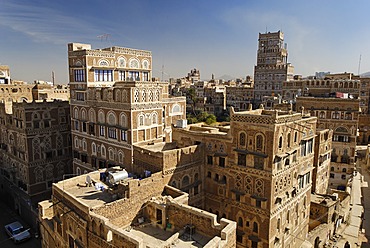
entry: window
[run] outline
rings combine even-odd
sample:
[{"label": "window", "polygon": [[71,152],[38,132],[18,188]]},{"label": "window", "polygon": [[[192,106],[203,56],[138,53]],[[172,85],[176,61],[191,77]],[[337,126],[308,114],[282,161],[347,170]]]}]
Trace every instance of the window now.
[{"label": "window", "polygon": [[346,179],[346,175],[341,175],[341,179],[344,180]]},{"label": "window", "polygon": [[292,134],[288,133],[287,139],[287,143],[288,149],[291,145],[291,135]]},{"label": "window", "polygon": [[225,167],[225,158],[223,157],[219,157],[219,166],[221,167]]},{"label": "window", "polygon": [[74,70],[74,81],[77,82],[84,82],[85,80],[85,71],[82,69],[76,69],[78,70]]},{"label": "window", "polygon": [[113,81],[113,71],[111,70],[96,70],[94,71],[95,81],[98,82]]},{"label": "window", "polygon": [[258,223],[254,222],[253,225],[253,232],[258,234]]},{"label": "window", "polygon": [[127,141],[127,130],[121,130],[121,140],[123,141]]},{"label": "window", "polygon": [[134,81],[138,81],[140,80],[140,76],[138,71],[129,71],[129,75],[128,76],[130,80]]},{"label": "window", "polygon": [[243,227],[243,220],[240,216],[238,219],[238,225],[239,227]]},{"label": "window", "polygon": [[256,206],[257,208],[261,208],[262,206],[262,205],[261,202],[262,204],[261,200],[257,199],[256,200]]},{"label": "window", "polygon": [[256,140],[256,150],[258,151],[262,151],[263,149],[263,136],[261,135],[257,135]]},{"label": "window", "polygon": [[246,137],[245,133],[240,133],[239,138],[239,145],[241,146],[245,146],[246,142]]},{"label": "window", "polygon": [[263,171],[264,163],[264,159],[263,157],[255,156],[254,157],[254,168],[258,169],[262,169]]},{"label": "window", "polygon": [[105,136],[105,127],[101,125],[100,128],[100,136]]},{"label": "window", "polygon": [[116,128],[112,127],[108,127],[108,137],[113,139],[117,139],[117,133]]},{"label": "window", "polygon": [[126,79],[126,72],[124,71],[119,71],[119,81],[125,81]]},{"label": "window", "polygon": [[143,72],[142,75],[142,80],[145,81],[149,81],[149,73],[147,72]]},{"label": "window", "polygon": [[189,185],[190,181],[189,177],[187,176],[185,176],[182,180],[182,187]]},{"label": "window", "polygon": [[282,136],[280,136],[279,141],[278,148],[281,149],[282,148],[283,140]]},{"label": "window", "polygon": [[144,117],[145,116],[141,115],[139,117],[139,126],[144,126]]},{"label": "window", "polygon": [[246,166],[246,154],[244,154],[238,153],[238,165],[241,166]]},{"label": "window", "polygon": [[340,119],[340,113],[339,112],[336,112],[332,113],[332,119]]},{"label": "window", "polygon": [[207,164],[212,165],[213,163],[213,157],[208,155],[207,158]]}]

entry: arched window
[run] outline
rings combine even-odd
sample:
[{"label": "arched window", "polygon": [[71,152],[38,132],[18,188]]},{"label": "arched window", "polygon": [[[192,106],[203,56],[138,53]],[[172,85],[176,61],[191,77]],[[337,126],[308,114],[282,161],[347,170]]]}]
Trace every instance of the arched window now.
[{"label": "arched window", "polygon": [[262,135],[260,134],[256,136],[256,150],[259,151],[263,151],[264,149],[264,139]]},{"label": "arched window", "polygon": [[177,187],[176,181],[174,181],[176,180],[172,181],[171,186],[176,187]]},{"label": "arched window", "polygon": [[136,59],[131,59],[130,62],[130,68],[139,68],[139,61]]},{"label": "arched window", "polygon": [[96,155],[96,144],[94,143],[92,143],[92,148],[91,146],[92,152],[92,154]]},{"label": "arched window", "polygon": [[118,156],[119,160],[119,163],[123,164],[124,156],[123,152],[120,151]]},{"label": "arched window", "polygon": [[239,227],[243,227],[243,220],[240,216],[238,219],[238,225]]},{"label": "arched window", "polygon": [[243,131],[241,134],[240,132],[239,139],[239,145],[241,146],[245,146],[246,144],[246,135]]},{"label": "arched window", "polygon": [[126,68],[126,59],[124,57],[120,57],[118,60],[118,67],[124,68],[125,66]]},{"label": "arched window", "polygon": [[288,133],[287,138],[287,146],[290,147],[291,143],[291,135],[292,134]]},{"label": "arched window", "polygon": [[108,151],[109,155],[109,160],[114,160],[114,150],[111,148],[109,148],[109,153]]},{"label": "arched window", "polygon": [[95,123],[96,121],[95,110],[94,109],[90,109],[89,112],[89,118],[90,122]]},{"label": "arched window", "polygon": [[184,187],[188,185],[189,185],[190,181],[189,176],[188,177],[187,175],[183,177],[182,182],[182,187]]},{"label": "arched window", "polygon": [[258,234],[258,224],[259,223],[255,222],[253,224],[253,232]]},{"label": "arched window", "polygon": [[142,68],[145,69],[149,69],[149,64],[148,60],[143,60],[142,63]]},{"label": "arched window", "polygon": [[105,121],[105,119],[104,112],[100,110],[98,113],[98,122],[100,123],[104,123]]},{"label": "arched window", "polygon": [[106,149],[104,145],[101,145],[101,153],[102,157],[105,157],[106,155]]},{"label": "arched window", "polygon": [[279,141],[278,148],[281,149],[283,144],[283,140],[282,136],[280,136]]},{"label": "arched window", "polygon": [[125,113],[121,113],[120,116],[120,125],[125,128],[127,127],[127,117]]},{"label": "arched window", "polygon": [[74,110],[74,118],[77,119],[79,118],[78,115],[79,117],[78,110],[76,107]]},{"label": "arched window", "polygon": [[177,113],[181,113],[181,109],[180,105],[176,104],[172,107],[172,112],[173,114]]},{"label": "arched window", "polygon": [[109,66],[109,62],[105,60],[100,60],[99,62],[99,66]]},{"label": "arched window", "polygon": [[158,113],[154,112],[152,114],[152,124],[157,124],[157,118],[158,120],[157,115],[157,114]]},{"label": "arched window", "polygon": [[142,114],[140,115],[139,116],[139,122],[138,120],[139,126],[144,126],[144,115]]},{"label": "arched window", "polygon": [[116,125],[116,117],[114,113],[113,112],[109,112],[107,118],[109,126],[110,125]]}]

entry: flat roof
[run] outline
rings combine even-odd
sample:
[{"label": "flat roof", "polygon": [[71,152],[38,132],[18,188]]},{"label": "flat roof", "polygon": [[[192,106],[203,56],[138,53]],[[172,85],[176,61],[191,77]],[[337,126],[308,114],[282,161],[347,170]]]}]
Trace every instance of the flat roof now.
[{"label": "flat roof", "polygon": [[[59,189],[65,192],[74,197],[78,201],[92,208],[97,207],[116,200],[112,196],[107,190],[100,190],[98,186],[108,189],[108,185],[100,181],[100,173],[106,170],[95,171],[84,175],[82,175],[61,181],[55,184]],[[92,183],[90,187],[86,182],[87,175],[91,178],[91,180],[95,182],[95,187]]]},{"label": "flat roof", "polygon": [[172,247],[186,248],[193,247],[204,247],[212,238],[202,235],[196,232],[191,235],[185,233],[175,232],[166,231],[161,228],[149,224],[141,227],[133,227],[130,229],[126,230],[126,232],[129,232],[134,235],[143,239],[144,243],[144,247],[152,248],[163,247],[166,245],[170,245]]}]

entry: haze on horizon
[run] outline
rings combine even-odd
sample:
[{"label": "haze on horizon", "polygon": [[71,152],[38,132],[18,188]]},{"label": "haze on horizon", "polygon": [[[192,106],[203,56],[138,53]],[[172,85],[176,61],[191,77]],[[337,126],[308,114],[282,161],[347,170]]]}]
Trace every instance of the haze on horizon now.
[{"label": "haze on horizon", "polygon": [[[240,77],[253,74],[257,51],[258,33],[283,31],[289,52],[288,60],[295,68],[295,74],[312,75],[317,71],[344,72],[358,73],[360,54],[361,58],[360,73],[370,71],[370,20],[367,16],[370,4],[367,0],[352,1],[336,0],[318,1],[274,1],[270,0],[254,1],[237,0],[233,1],[172,1],[168,0],[106,1],[90,0],[92,1],[0,0],[0,31],[2,35],[0,42],[0,64],[9,65],[12,78],[29,82],[36,80],[51,81],[51,72],[55,71],[57,83],[68,83],[67,50],[67,43],[78,42],[91,44],[93,48],[102,48],[112,46],[119,46],[150,50],[153,54],[153,76],[160,77],[163,64],[166,77],[183,78],[193,67],[200,70],[202,79],[210,79],[213,73],[218,78],[225,74]],[[107,39],[98,38],[103,34],[111,34]]]}]

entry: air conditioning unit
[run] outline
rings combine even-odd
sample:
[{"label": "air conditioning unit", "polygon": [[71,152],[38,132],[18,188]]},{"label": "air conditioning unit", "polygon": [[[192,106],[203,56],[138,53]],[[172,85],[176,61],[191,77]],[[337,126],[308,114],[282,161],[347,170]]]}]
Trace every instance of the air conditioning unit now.
[{"label": "air conditioning unit", "polygon": [[187,126],[187,120],[185,119],[179,119],[178,121],[177,119],[176,126],[179,128],[186,128]]}]

